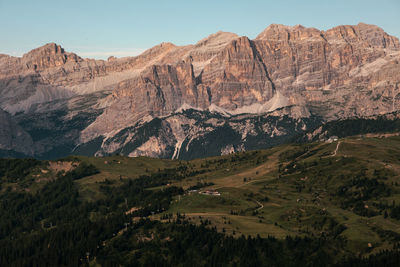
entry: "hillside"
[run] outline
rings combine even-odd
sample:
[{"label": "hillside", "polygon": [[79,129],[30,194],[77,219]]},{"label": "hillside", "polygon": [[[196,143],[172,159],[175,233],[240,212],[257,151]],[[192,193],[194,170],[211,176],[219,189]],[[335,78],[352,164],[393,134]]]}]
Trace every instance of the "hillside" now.
[{"label": "hillside", "polygon": [[400,136],[383,138],[351,137],[332,142],[320,142],[298,145],[284,145],[265,150],[242,152],[216,157],[188,161],[155,159],[146,157],[130,158],[121,156],[99,157],[69,157],[55,161],[42,161],[30,159],[0,159],[0,261],[7,265],[78,265],[87,262],[107,266],[136,264],[145,266],[158,264],[221,265],[252,263],[256,265],[293,266],[305,265],[324,266],[373,266],[385,262],[390,266],[399,265],[400,223]]},{"label": "hillside", "polygon": [[327,140],[332,136],[336,136],[341,138],[345,137],[358,135],[359,137],[368,136],[384,136],[397,135],[400,131],[400,112],[393,112],[382,115],[361,117],[355,117],[327,122],[301,134],[300,134],[291,140],[302,143],[320,140]]}]

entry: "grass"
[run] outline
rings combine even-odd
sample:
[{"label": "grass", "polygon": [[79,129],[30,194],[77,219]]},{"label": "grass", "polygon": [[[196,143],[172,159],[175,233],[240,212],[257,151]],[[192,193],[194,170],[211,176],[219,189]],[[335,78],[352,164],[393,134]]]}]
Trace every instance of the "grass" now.
[{"label": "grass", "polygon": [[154,159],[145,157],[131,158],[121,156],[99,157],[83,157],[79,156],[78,158],[83,161],[90,163],[97,167],[103,174],[107,174],[110,179],[119,179],[120,176],[125,177],[135,178],[141,175],[158,171],[167,168],[173,168],[178,166],[179,161],[173,160]]},{"label": "grass", "polygon": [[[361,173],[370,180],[377,176],[378,181],[390,189],[390,195],[381,194],[361,201],[372,210],[377,210],[376,205],[383,203],[389,205],[394,202],[400,205],[400,137],[378,138],[362,138],[350,137],[341,140],[336,156],[332,156],[338,143],[315,143],[304,145],[285,145],[262,151],[252,151],[216,157],[186,161],[154,159],[145,157],[131,158],[116,156],[100,158],[78,157],[79,160],[92,164],[98,168],[100,173],[77,180],[82,198],[91,201],[103,198],[99,186],[106,180],[111,181],[111,186],[119,185],[123,179],[134,178],[185,165],[188,173],[194,173],[181,180],[169,180],[170,185],[181,187],[186,189],[200,182],[213,184],[202,189],[215,189],[222,195],[218,196],[203,195],[196,193],[186,194],[173,200],[169,209],[162,214],[152,217],[159,218],[165,214],[185,214],[194,224],[207,220],[220,231],[232,236],[249,235],[266,237],[270,235],[280,238],[287,236],[305,236],[336,235],[347,240],[348,250],[363,254],[376,252],[382,249],[392,249],[394,238],[383,235],[400,235],[400,221],[384,217],[379,212],[373,216],[367,217],[356,214],[353,206],[342,207],[342,202],[350,196],[338,196],[339,186],[348,186],[355,195],[363,188],[352,185],[352,181]],[[167,187],[161,186],[148,189],[157,190]],[[32,184],[31,187],[36,190],[39,185]],[[372,243],[372,248],[368,248],[368,243]],[[337,228],[342,229],[336,233]]]},{"label": "grass", "polygon": [[[348,240],[348,249],[353,252],[372,253],[387,248],[392,248],[393,243],[388,242],[378,234],[379,229],[400,234],[400,221],[388,218],[384,219],[382,213],[371,217],[365,217],[355,214],[351,208],[344,209],[339,206],[340,201],[335,194],[338,186],[346,183],[348,178],[341,181],[341,177],[352,177],[363,169],[368,177],[372,177],[375,170],[379,170],[386,175],[386,179],[379,180],[391,189],[391,195],[365,200],[364,203],[372,208],[374,204],[383,201],[400,203],[400,188],[391,184],[400,181],[400,137],[391,137],[387,138],[366,138],[362,139],[352,138],[342,139],[336,156],[332,156],[338,143],[311,143],[309,151],[295,159],[296,164],[309,166],[302,170],[291,172],[279,171],[279,164],[284,167],[291,161],[280,161],[280,153],[295,150],[298,146],[283,146],[260,153],[268,154],[268,160],[258,165],[243,164],[247,167],[238,167],[232,172],[228,171],[229,166],[224,166],[218,171],[207,173],[205,181],[215,183],[210,187],[220,192],[221,196],[207,196],[195,194],[186,195],[177,200],[166,213],[183,213],[190,217],[193,222],[198,223],[202,220],[209,219],[212,225],[228,234],[242,235],[253,235],[284,237],[288,235],[318,235],[323,232],[330,233],[329,222],[321,226],[315,226],[324,218],[346,228],[338,235]],[[193,177],[176,183],[176,185],[187,187],[202,179],[198,177]],[[297,188],[300,184],[306,185],[300,192]],[[261,201],[263,207],[258,210],[259,206],[255,201]],[[232,210],[239,215],[231,215]],[[311,166],[317,161],[318,166]],[[367,247],[370,242],[373,248]]]},{"label": "grass", "polygon": [[179,165],[179,161],[173,160],[156,159],[144,157],[130,158],[121,156],[99,157],[90,157],[78,156],[77,158],[82,161],[92,164],[100,171],[99,173],[91,176],[85,177],[76,181],[80,189],[80,194],[83,199],[90,201],[101,199],[102,195],[99,189],[100,183],[107,180],[112,182],[116,185],[120,184],[121,180],[129,178],[137,178],[143,175],[148,175],[167,168],[173,168]]}]

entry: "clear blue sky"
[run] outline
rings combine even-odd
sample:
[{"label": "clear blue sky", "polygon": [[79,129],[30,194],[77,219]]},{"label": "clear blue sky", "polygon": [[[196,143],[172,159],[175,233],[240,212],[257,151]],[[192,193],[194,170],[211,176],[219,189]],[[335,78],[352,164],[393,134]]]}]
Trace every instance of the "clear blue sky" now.
[{"label": "clear blue sky", "polygon": [[279,0],[272,1],[264,0],[204,0],[200,1],[180,0],[127,1],[123,0],[67,0],[63,1],[33,0],[0,0],[0,53],[4,53],[19,56],[28,51],[49,42],[55,42],[62,45],[66,50],[75,52],[84,57],[105,58],[112,54],[118,56],[134,55],[161,42],[170,42],[180,45],[193,43],[219,30],[232,32],[253,38],[271,23],[278,23],[288,25],[300,24],[325,30],[341,24],[355,24],[362,22],[378,25],[390,34],[400,37],[400,0],[295,0],[291,1]]}]

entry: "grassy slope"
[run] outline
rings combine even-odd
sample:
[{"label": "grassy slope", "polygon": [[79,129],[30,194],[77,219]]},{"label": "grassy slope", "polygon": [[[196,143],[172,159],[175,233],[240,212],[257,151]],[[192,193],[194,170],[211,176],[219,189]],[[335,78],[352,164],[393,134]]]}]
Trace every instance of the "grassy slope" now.
[{"label": "grassy slope", "polygon": [[[355,251],[373,252],[385,248],[391,248],[388,242],[378,234],[379,229],[400,234],[400,222],[390,218],[384,219],[382,214],[370,217],[366,217],[355,214],[351,208],[341,209],[335,196],[337,186],[343,182],[338,178],[341,174],[350,176],[364,168],[369,176],[375,169],[383,169],[391,171],[384,183],[393,190],[391,196],[367,200],[365,204],[372,208],[373,203],[384,202],[390,203],[394,200],[400,204],[400,189],[391,183],[400,182],[400,137],[368,138],[364,139],[350,138],[340,140],[340,144],[336,156],[332,156],[338,143],[317,143],[310,145],[309,151],[295,159],[297,164],[331,161],[331,166],[314,166],[307,168],[311,171],[287,173],[283,170],[279,173],[279,164],[283,168],[293,160],[283,160],[281,154],[286,151],[293,151],[300,148],[298,146],[286,145],[263,151],[240,153],[239,157],[248,157],[232,162],[232,155],[182,162],[194,170],[203,169],[206,173],[171,183],[175,185],[187,188],[199,182],[211,182],[215,185],[205,187],[219,191],[222,196],[211,196],[194,193],[177,198],[167,213],[183,213],[194,222],[207,219],[221,231],[239,236],[239,234],[284,237],[288,235],[317,235],[329,231],[326,223],[321,226],[316,226],[324,216],[347,228],[340,235],[349,240],[349,248]],[[133,177],[166,168],[176,167],[180,161],[173,161],[142,158],[131,159],[120,157],[108,158],[83,158],[99,168],[101,173],[78,181],[84,194],[89,198],[96,196],[96,182],[108,179],[119,181],[119,177]],[[301,180],[306,188],[299,192],[296,188]],[[353,163],[343,165],[342,161],[349,160]],[[331,180],[323,177],[335,174]],[[368,248],[368,243],[372,244],[373,248]]]},{"label": "grassy slope", "polygon": [[[321,217],[330,218],[339,224],[347,228],[340,235],[348,239],[350,249],[356,251],[372,252],[385,248],[391,248],[388,242],[378,234],[380,230],[391,231],[392,236],[400,232],[400,222],[390,218],[384,219],[382,214],[370,217],[359,216],[353,212],[351,208],[341,209],[335,194],[337,186],[344,182],[339,179],[341,174],[350,176],[365,168],[367,175],[372,175],[373,170],[378,169],[388,170],[387,180],[382,181],[391,188],[392,194],[388,197],[378,197],[363,201],[372,210],[374,204],[379,202],[390,203],[395,202],[400,203],[400,190],[394,183],[399,182],[400,164],[400,138],[394,137],[385,139],[372,138],[368,139],[362,139],[350,138],[341,140],[336,156],[332,156],[337,146],[336,142],[331,144],[323,143],[313,144],[311,150],[304,155],[297,158],[295,162],[304,163],[323,161],[332,161],[331,166],[309,167],[310,171],[296,172],[288,174],[281,173],[279,179],[278,168],[280,162],[284,167],[288,162],[279,160],[279,154],[286,150],[297,149],[290,146],[285,146],[268,150],[269,157],[265,163],[238,170],[233,173],[218,171],[208,174],[204,180],[216,184],[209,187],[217,190],[221,193],[221,197],[193,194],[187,195],[175,201],[169,212],[177,212],[184,213],[196,222],[208,219],[221,230],[225,229],[228,234],[240,234],[283,237],[287,235],[318,235],[325,231],[328,232],[327,223],[321,226],[313,227],[313,225],[320,223]],[[187,187],[193,184],[193,179],[180,181],[177,185]],[[306,187],[300,193],[296,188],[300,180]],[[342,166],[341,162],[349,159],[353,162]],[[322,178],[331,174],[335,174],[333,178]],[[231,211],[240,214],[232,216]],[[372,243],[372,248],[368,248],[368,243]],[[263,201],[267,195],[269,201]],[[259,214],[253,214],[256,209]]]},{"label": "grassy slope", "polygon": [[142,157],[134,158],[135,159],[120,156],[100,157],[81,157],[80,155],[79,159],[94,165],[99,169],[100,173],[95,175],[84,178],[76,181],[79,185],[81,195],[88,200],[91,200],[101,198],[101,194],[99,192],[99,184],[97,183],[107,180],[115,182],[117,184],[121,179],[130,178],[136,178],[143,175],[156,172],[161,169],[177,167],[179,161],[174,161]]},{"label": "grassy slope", "polygon": [[[177,198],[165,214],[182,213],[196,223],[207,219],[221,231],[238,236],[239,234],[284,237],[288,235],[318,235],[331,232],[328,222],[332,221],[346,228],[339,235],[348,239],[349,249],[357,252],[370,253],[393,246],[386,240],[393,239],[396,233],[400,234],[400,222],[389,217],[385,219],[374,207],[374,203],[400,203],[400,188],[394,184],[400,181],[400,137],[388,138],[351,138],[341,139],[336,155],[333,155],[338,143],[313,143],[307,152],[289,160],[281,156],[283,152],[301,150],[304,146],[285,145],[263,151],[242,153],[220,157],[201,159],[181,163],[194,170],[205,170],[205,173],[177,181],[172,181],[173,185],[189,188],[199,182],[215,184],[204,189],[216,189],[222,196],[211,196],[194,193]],[[142,158],[131,159],[120,157],[108,158],[83,158],[99,168],[101,173],[78,181],[85,196],[89,198],[96,196],[96,182],[106,179],[115,179],[118,183],[119,177],[134,177],[166,168],[178,167],[179,161],[173,161]],[[377,212],[377,216],[367,217],[358,215],[353,211],[353,207],[341,208],[339,203],[341,199],[336,196],[338,186],[346,184],[341,178],[342,174],[348,179],[363,169],[367,170],[366,175],[371,178],[374,170],[387,171],[386,180],[379,180],[391,189],[391,195],[372,198],[363,202],[368,208]],[[285,167],[293,163],[301,165],[317,162],[318,166],[308,166],[302,171],[285,171]],[[388,230],[392,237],[383,237],[378,234]],[[299,185],[305,187],[299,192]],[[367,247],[370,242],[373,248]],[[239,158],[232,162],[233,157]]]},{"label": "grassy slope", "polygon": [[[74,181],[79,184],[81,195],[89,201],[103,197],[99,191],[99,183],[107,179],[119,185],[121,179],[134,178],[168,168],[174,168],[182,164],[195,171],[202,170],[203,173],[177,181],[171,181],[172,185],[181,186],[186,189],[200,182],[214,183],[207,189],[216,189],[222,196],[201,195],[197,193],[187,194],[176,199],[164,214],[152,216],[159,219],[162,215],[180,212],[197,224],[206,218],[221,231],[238,236],[242,234],[267,236],[272,235],[282,239],[285,235],[316,236],[326,233],[330,234],[334,231],[330,225],[339,225],[345,227],[337,234],[347,239],[349,250],[366,254],[376,252],[384,248],[392,248],[391,240],[396,239],[396,234],[400,235],[400,222],[389,217],[385,218],[373,205],[378,203],[391,204],[394,200],[397,206],[400,202],[400,189],[396,183],[400,182],[400,137],[390,137],[388,138],[351,138],[341,139],[337,154],[333,156],[338,143],[316,143],[299,146],[285,145],[262,151],[253,151],[224,156],[188,161],[176,161],[145,158],[129,158],[117,156],[99,158],[77,157],[81,160],[95,165],[101,172],[97,174]],[[368,178],[372,177],[375,169],[385,174],[386,179],[380,179],[391,191],[390,196],[381,195],[362,201],[370,209],[376,211],[377,215],[369,217],[357,215],[353,207],[341,208],[341,199],[337,194],[338,187],[344,184],[363,169]],[[51,176],[38,170],[29,176],[29,180],[40,180],[38,174],[44,177]],[[36,188],[38,183],[34,183],[29,187]],[[388,234],[385,238],[382,234],[383,230]],[[373,248],[367,247],[370,242]]]}]

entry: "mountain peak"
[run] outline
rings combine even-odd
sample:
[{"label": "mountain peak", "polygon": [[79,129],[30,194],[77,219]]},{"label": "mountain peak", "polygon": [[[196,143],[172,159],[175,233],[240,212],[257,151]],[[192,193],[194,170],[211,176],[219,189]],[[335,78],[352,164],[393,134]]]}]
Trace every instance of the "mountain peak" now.
[{"label": "mountain peak", "polygon": [[370,47],[377,47],[394,49],[396,50],[400,48],[399,40],[395,37],[388,34],[381,28],[375,25],[361,22],[356,25],[343,25],[337,26],[326,31],[321,31],[315,28],[308,28],[299,24],[294,26],[288,26],[280,24],[271,24],[262,32],[256,37],[256,40],[287,41],[321,41],[326,39],[328,42],[339,43],[356,43],[361,41]]},{"label": "mountain peak", "polygon": [[53,67],[59,66],[64,64],[68,61],[72,61],[77,62],[82,60],[80,57],[73,53],[65,52],[64,48],[63,48],[55,43],[47,43],[47,44],[32,50],[28,53],[24,54],[22,58],[28,69],[32,69],[37,70]]},{"label": "mountain peak", "polygon": [[283,41],[294,40],[317,39],[321,39],[321,33],[318,29],[312,28],[307,28],[302,25],[298,24],[294,26],[290,26],[279,24],[271,24],[262,32],[256,37],[256,40],[270,40]]},{"label": "mountain peak", "polygon": [[376,47],[393,49],[398,50],[400,46],[399,40],[395,37],[388,34],[381,28],[377,26],[372,24],[368,24],[361,22],[356,25],[343,25],[335,27],[326,31],[324,34],[328,40],[335,40],[335,42],[340,41],[344,43],[355,43],[360,42],[366,43],[370,47]]},{"label": "mountain peak", "polygon": [[196,43],[196,46],[205,46],[203,45],[212,46],[217,46],[223,44],[225,44],[239,37],[237,34],[229,32],[227,32],[219,31],[215,33],[210,35],[207,37],[201,40]]},{"label": "mountain peak", "polygon": [[47,43],[44,45],[37,48],[33,49],[27,53],[23,55],[23,57],[40,54],[61,54],[65,53],[64,49],[59,45],[53,42],[51,43]]}]

